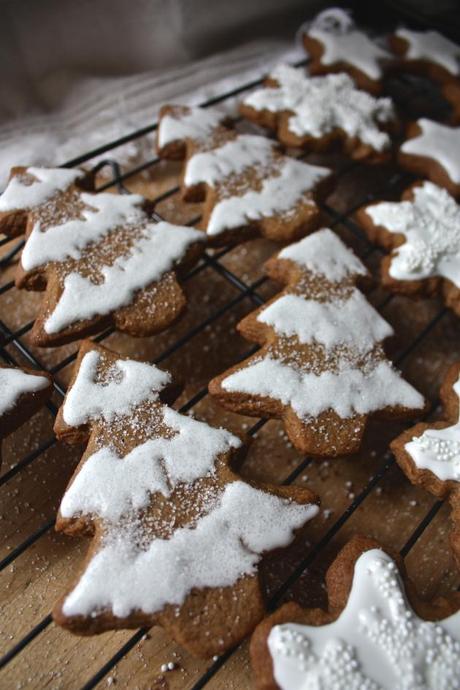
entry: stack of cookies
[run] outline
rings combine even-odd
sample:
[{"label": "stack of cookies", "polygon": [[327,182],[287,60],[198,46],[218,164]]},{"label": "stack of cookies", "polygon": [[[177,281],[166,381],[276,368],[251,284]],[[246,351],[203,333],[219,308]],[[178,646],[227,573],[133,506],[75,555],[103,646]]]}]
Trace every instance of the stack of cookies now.
[{"label": "stack of cookies", "polygon": [[[291,545],[305,544],[311,521],[319,519],[321,497],[305,485],[266,484],[241,469],[249,439],[173,409],[179,387],[166,370],[97,344],[106,334],[118,331],[131,341],[154,337],[178,322],[186,308],[185,277],[194,266],[215,261],[216,249],[261,238],[272,251],[263,271],[278,287],[237,325],[238,332],[255,346],[245,358],[236,357],[208,383],[212,401],[231,414],[280,420],[290,445],[313,461],[356,455],[368,438],[366,430],[374,424],[396,425],[390,450],[409,480],[451,504],[451,545],[456,564],[460,569],[460,361],[448,367],[440,394],[444,408],[441,421],[421,420],[430,409],[423,395],[393,366],[384,342],[398,334],[365,294],[372,282],[368,268],[341,236],[326,224],[327,201],[336,183],[334,159],[370,166],[398,165],[409,182],[400,199],[379,199],[355,209],[355,220],[371,244],[384,247],[379,283],[389,291],[413,297],[435,297],[460,317],[460,47],[436,32],[399,29],[386,40],[358,29],[349,13],[333,7],[303,26],[299,32],[310,59],[307,69],[279,64],[262,84],[240,102],[237,122],[218,109],[166,104],[160,112],[156,144],[159,158],[178,163],[181,200],[201,205],[200,219],[193,226],[164,221],[147,195],[98,191],[92,171],[66,168],[15,167],[0,201],[0,231],[8,237],[25,236],[14,279],[17,289],[42,292],[29,339],[35,348],[53,348],[80,341],[73,373],[54,424],[57,440],[85,448],[60,504],[55,529],[70,535],[90,535],[91,545],[84,561],[52,610],[55,623],[83,636],[121,628],[162,626],[176,642],[196,656],[207,658],[227,652],[253,632],[251,652],[256,686],[264,690],[416,688],[431,690],[460,688],[460,596],[422,601],[406,575],[400,554],[365,535],[354,536],[342,549],[326,573],[328,609],[285,604],[263,620],[268,610],[262,574]],[[48,372],[3,365],[0,369],[0,440],[48,403],[57,384]],[[409,123],[386,92],[387,81],[400,72],[412,72],[436,83],[453,108],[449,123],[423,118]],[[404,421],[412,419],[419,423],[400,433]]]}]

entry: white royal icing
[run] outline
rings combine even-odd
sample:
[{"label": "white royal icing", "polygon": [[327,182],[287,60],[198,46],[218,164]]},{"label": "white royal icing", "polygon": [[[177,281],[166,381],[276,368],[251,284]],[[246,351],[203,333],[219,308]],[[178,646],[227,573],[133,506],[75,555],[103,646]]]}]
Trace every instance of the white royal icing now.
[{"label": "white royal icing", "polygon": [[253,135],[239,135],[233,140],[227,142],[222,146],[209,151],[196,153],[188,161],[185,169],[184,182],[186,186],[190,186],[204,182],[210,186],[214,186],[231,175],[240,173],[249,167],[258,166],[264,167],[272,161],[275,146],[273,142],[265,137]]},{"label": "white royal icing", "polygon": [[[442,481],[454,480],[460,483],[460,419],[456,423],[443,429],[427,428],[421,436],[415,437],[403,447],[419,469],[428,469]],[[460,377],[453,386],[454,393],[460,397]]]},{"label": "white royal icing", "polygon": [[[282,214],[293,209],[297,203],[301,202],[304,195],[311,192],[319,181],[330,174],[330,170],[322,167],[309,165],[289,158],[278,169],[279,174],[264,180],[260,191],[251,190],[240,196],[233,196],[222,200],[215,205],[211,213],[207,227],[207,235],[217,235],[227,230],[237,228],[266,217],[270,217],[276,214]],[[305,202],[313,204],[313,200],[305,200]]]},{"label": "white royal icing", "polygon": [[320,373],[304,372],[271,357],[266,357],[232,374],[223,380],[222,388],[227,391],[273,398],[292,408],[301,420],[315,417],[328,410],[333,410],[340,418],[348,418],[356,414],[361,415],[368,414],[386,407],[401,406],[409,408],[422,408],[424,404],[423,397],[409,384],[404,380],[388,361],[378,361],[375,367],[367,372],[354,367],[345,360],[340,362],[336,372],[324,371]]},{"label": "white royal icing", "polygon": [[33,393],[45,388],[49,385],[49,381],[46,377],[26,373],[18,369],[8,368],[0,368],[0,416],[13,409],[21,395],[28,393]]},{"label": "white royal icing", "polygon": [[188,139],[201,140],[206,139],[209,135],[221,122],[224,116],[221,112],[211,109],[205,109],[197,107],[190,107],[185,114],[179,113],[177,114],[169,113],[161,118],[158,127],[158,146],[161,148],[173,142]]},{"label": "white royal icing", "polygon": [[86,423],[91,420],[102,419],[109,421],[118,415],[128,415],[133,407],[148,399],[156,399],[158,393],[170,380],[170,375],[152,365],[132,360],[118,360],[113,368],[109,381],[102,383],[95,381],[101,356],[97,351],[89,351],[82,359],[76,379],[67,394],[63,406],[63,421],[70,426],[78,426]]},{"label": "white royal icing", "polygon": [[410,606],[395,564],[389,556],[378,548],[364,553],[356,562],[352,586],[346,607],[335,622],[321,626],[311,626],[289,623],[272,627],[268,639],[268,647],[272,660],[275,681],[281,690],[455,690],[459,688],[460,668],[460,611],[439,622],[428,622],[419,618]]},{"label": "white royal icing", "polygon": [[343,130],[348,136],[357,138],[377,151],[382,151],[390,145],[389,135],[379,129],[378,124],[388,122],[394,118],[394,109],[390,98],[375,98],[363,91],[356,89],[352,79],[346,74],[332,74],[322,77],[309,77],[304,75],[302,71],[286,65],[279,65],[270,76],[277,81],[278,87],[258,89],[245,99],[244,103],[258,111],[265,110],[272,112],[291,112],[288,122],[289,131],[300,137],[307,136],[319,138],[337,129]]},{"label": "white royal icing", "polygon": [[[329,300],[308,298],[304,295],[291,294],[283,295],[261,311],[257,318],[273,327],[279,337],[296,335],[302,343],[317,342],[324,347],[325,361],[331,356],[335,369],[318,372],[303,369],[290,362],[285,362],[272,353],[258,359],[223,379],[221,387],[231,393],[242,393],[275,399],[292,408],[301,420],[315,417],[328,410],[332,410],[342,419],[358,414],[368,414],[386,407],[401,406],[409,408],[422,408],[424,404],[422,396],[400,376],[388,361],[370,357],[358,368],[357,363],[362,356],[372,352],[376,344],[393,333],[391,326],[383,320],[357,289],[353,288],[342,295],[332,294]],[[339,284],[350,275],[366,274],[366,268],[332,231],[326,228],[282,250],[278,256],[295,262],[315,275],[321,275],[334,284]],[[351,351],[343,351],[343,346]]]},{"label": "white royal icing", "polygon": [[168,604],[180,605],[193,588],[222,587],[231,586],[244,575],[253,575],[264,552],[285,546],[292,540],[293,532],[317,514],[318,508],[311,504],[299,505],[256,489],[240,481],[235,481],[227,486],[208,514],[198,519],[195,525],[177,529],[169,539],[155,539],[143,548],[135,538],[136,528],[130,524],[108,533],[100,550],[94,555],[75,588],[65,599],[63,611],[66,616],[81,615],[95,615],[97,611],[108,609],[117,617],[126,617],[132,610],[140,610],[146,613],[155,613]]},{"label": "white royal icing", "polygon": [[357,68],[371,79],[376,80],[380,79],[383,73],[381,65],[382,59],[388,59],[390,54],[373,41],[363,32],[356,29],[353,21],[347,13],[339,8],[331,8],[319,14],[311,24],[307,31],[307,35],[321,42],[324,47],[324,51],[320,59],[321,64],[328,65],[343,61]]},{"label": "white royal icing", "polygon": [[42,204],[54,195],[57,191],[63,191],[78,179],[82,177],[84,173],[79,170],[59,168],[51,168],[29,167],[25,171],[37,179],[26,183],[17,176],[12,177],[3,193],[0,197],[0,212],[16,210],[29,209]]},{"label": "white royal icing", "polygon": [[402,28],[396,31],[396,36],[408,42],[408,49],[404,57],[411,60],[427,60],[441,66],[453,75],[460,76],[460,46],[451,41],[438,32],[430,30],[417,32]]},{"label": "white royal icing", "polygon": [[204,423],[179,414],[165,406],[162,411],[163,421],[168,428],[177,432],[172,438],[158,438],[150,439],[136,447],[124,457],[120,457],[113,448],[104,447],[85,460],[84,464],[64,496],[60,509],[62,516],[67,518],[80,514],[94,514],[107,521],[115,522],[124,514],[147,507],[152,493],[160,492],[167,497],[179,483],[190,483],[212,472],[217,456],[241,445],[240,440],[225,430],[213,428]]},{"label": "white royal icing", "polygon": [[409,154],[430,158],[439,163],[446,171],[454,183],[460,184],[460,127],[452,127],[438,123],[428,119],[422,118],[417,121],[417,125],[421,128],[421,134],[413,138],[406,140],[401,147],[401,152]]},{"label": "white royal icing", "polygon": [[377,203],[366,208],[366,213],[376,225],[382,226],[390,232],[404,235],[405,243],[396,249],[391,261],[389,272],[392,277],[398,280],[415,280],[437,276],[448,279],[460,288],[460,207],[450,195],[443,189],[430,182],[426,182],[421,186],[414,188],[414,199],[410,201]]},{"label": "white royal icing", "polygon": [[358,275],[366,276],[368,272],[366,268],[354,253],[350,251],[337,235],[331,229],[324,228],[299,241],[289,245],[279,253],[279,258],[293,261],[309,271],[324,277],[330,282],[340,282],[349,276]]},{"label": "white royal icing", "polygon": [[358,290],[353,290],[349,297],[328,302],[323,302],[307,299],[301,295],[287,294],[279,298],[259,313],[257,321],[271,325],[277,333],[286,336],[297,336],[301,343],[319,342],[329,349],[339,345],[349,346],[360,352],[367,352],[373,348],[374,344],[383,340],[393,334],[393,329],[378,313]]},{"label": "white royal icing", "polygon": [[78,321],[89,319],[95,316],[107,314],[131,302],[135,292],[160,279],[163,274],[171,269],[184,255],[187,249],[192,243],[205,240],[203,233],[185,226],[174,226],[165,222],[146,224],[142,237],[135,242],[128,254],[117,258],[111,266],[103,266],[100,270],[103,279],[101,283],[95,283],[77,273],[69,273],[64,280],[64,289],[55,308],[46,321],[44,327],[46,333],[50,334],[55,333]]},{"label": "white royal icing", "polygon": [[82,218],[74,219],[46,228],[45,232],[41,232],[40,221],[35,224],[22,252],[21,261],[23,268],[28,271],[52,261],[63,261],[69,258],[77,259],[81,258],[81,252],[91,243],[95,242],[111,231],[122,226],[142,221],[145,217],[145,213],[141,207],[145,200],[141,195],[116,195],[108,193],[93,194],[81,193],[81,200],[87,207],[82,210],[81,214]]}]

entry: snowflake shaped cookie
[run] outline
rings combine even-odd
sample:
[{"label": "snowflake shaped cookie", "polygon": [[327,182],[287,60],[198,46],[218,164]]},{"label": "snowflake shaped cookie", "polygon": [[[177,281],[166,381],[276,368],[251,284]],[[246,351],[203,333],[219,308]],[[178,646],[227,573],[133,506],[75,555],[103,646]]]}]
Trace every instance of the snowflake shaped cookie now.
[{"label": "snowflake shaped cookie", "polygon": [[460,567],[460,417],[459,413],[460,385],[460,362],[451,366],[442,384],[440,395],[444,409],[443,420],[429,423],[420,423],[404,432],[391,443],[391,447],[399,464],[412,483],[420,485],[438,498],[449,497],[452,509],[451,516],[453,527],[450,537],[455,558]]},{"label": "snowflake shaped cookie", "polygon": [[301,70],[285,65],[280,65],[270,74],[268,86],[255,91],[245,98],[240,108],[242,115],[256,123],[276,131],[280,141],[289,146],[299,146],[309,150],[324,150],[339,140],[346,151],[356,158],[372,157],[380,161],[392,144],[387,130],[395,125],[395,114],[391,100],[387,98],[375,98],[369,94],[356,88],[351,78],[346,74],[332,74],[321,77],[308,77]]},{"label": "snowflake shaped cookie", "polygon": [[383,283],[392,289],[408,294],[441,293],[447,305],[460,315],[460,207],[455,200],[446,190],[430,182],[418,183],[405,191],[400,202],[376,202],[362,209],[357,213],[358,221],[371,239],[378,242],[388,249],[393,249],[392,253],[384,259],[382,266]]},{"label": "snowflake shaped cookie", "polygon": [[[341,690],[451,690],[457,687],[460,674],[460,598],[456,593],[450,601],[442,600],[423,606],[424,617],[430,616],[429,622],[419,617],[406,596],[403,580],[392,557],[374,541],[357,536],[346,545],[329,569],[326,578],[329,594],[329,612],[318,609],[303,609],[295,604],[287,604],[258,627],[251,642],[251,656],[259,687],[265,690],[306,690],[313,687]],[[415,596],[410,596],[415,609],[421,607]]]}]

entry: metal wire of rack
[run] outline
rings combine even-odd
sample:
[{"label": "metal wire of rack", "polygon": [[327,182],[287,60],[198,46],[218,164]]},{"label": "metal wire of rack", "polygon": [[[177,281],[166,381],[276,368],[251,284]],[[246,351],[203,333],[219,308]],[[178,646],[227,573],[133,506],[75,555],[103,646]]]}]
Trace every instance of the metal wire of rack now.
[{"label": "metal wire of rack", "polygon": [[[153,362],[157,365],[188,344],[193,338],[241,303],[248,302],[251,308],[259,306],[265,301],[258,291],[267,279],[263,277],[249,283],[242,280],[221,261],[233,248],[227,247],[219,251],[208,251],[200,263],[184,277],[184,282],[189,282],[203,270],[209,267],[234,287],[238,294],[188,331],[159,355]],[[379,460],[379,467],[360,492],[354,498],[343,513],[338,516],[323,536],[307,553],[267,603],[270,609],[275,608],[293,585],[378,485],[394,464],[394,459],[385,452]],[[397,173],[385,181],[384,185],[341,213],[325,202],[321,207],[331,227],[342,226],[365,243],[366,248],[362,258],[368,258],[380,248],[369,244],[352,218],[353,212],[363,204],[390,194],[399,188],[403,180],[411,178],[403,173]],[[16,364],[18,356],[33,368],[47,369],[22,339],[34,325],[32,320],[14,330],[0,319],[0,354],[6,363]],[[121,193],[125,191],[124,182],[135,175],[158,164],[159,158],[155,156],[123,172],[115,159],[106,159],[96,165],[95,170],[110,167],[112,178],[100,187],[101,190],[116,185]],[[82,686],[82,690],[94,688],[138,643],[146,633],[147,629],[140,629]],[[65,163],[64,168],[83,164],[123,144],[152,133],[156,128],[156,123],[138,130]],[[39,621],[0,658],[0,669],[6,666],[18,655],[53,622],[49,613]],[[50,437],[0,476],[0,488],[4,487],[18,474],[31,464],[56,443],[56,438]],[[10,565],[22,554],[54,527],[54,518],[47,521],[31,533],[0,562],[0,572]],[[393,360],[401,366],[445,315],[447,310],[441,307],[438,312]],[[405,557],[440,510],[442,502],[436,501],[416,527],[401,550],[401,555]],[[213,661],[193,686],[193,690],[204,688],[234,653],[234,648]],[[259,85],[262,80],[257,79],[202,103],[204,108],[224,102]],[[0,260],[0,268],[9,266],[23,246],[23,241],[0,239],[0,246],[11,245]],[[313,460],[306,456],[289,475],[280,480],[287,486],[297,479]],[[202,388],[180,408],[180,412],[188,412],[207,395],[207,388]],[[76,356],[74,352],[48,369],[54,376],[71,364]],[[178,194],[178,186],[173,186],[154,200],[155,206],[166,199]],[[268,420],[260,419],[249,429],[248,434],[254,436]],[[0,295],[15,290],[13,280],[0,285]],[[361,164],[352,161],[337,172],[338,179],[352,168]],[[402,75],[398,78],[400,87],[410,91],[413,85]],[[56,379],[54,385],[57,396],[61,398],[65,395],[65,389]],[[102,343],[114,330],[108,329],[93,339]],[[377,307],[384,307],[394,298],[388,294]],[[58,410],[54,404],[48,403],[49,413],[54,416]],[[433,402],[428,417],[434,411],[438,402]],[[245,358],[257,348],[251,348],[244,354]],[[200,217],[194,217],[189,222],[192,226]],[[301,66],[308,61],[304,60],[296,65]]]}]

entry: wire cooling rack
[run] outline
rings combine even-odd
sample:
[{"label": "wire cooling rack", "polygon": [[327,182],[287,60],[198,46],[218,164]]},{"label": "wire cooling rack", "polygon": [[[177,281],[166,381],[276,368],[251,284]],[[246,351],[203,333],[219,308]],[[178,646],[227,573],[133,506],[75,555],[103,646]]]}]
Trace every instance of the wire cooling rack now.
[{"label": "wire cooling rack", "polygon": [[[227,247],[218,251],[209,250],[198,265],[185,276],[184,283],[191,284],[203,270],[208,269],[216,273],[236,291],[234,296],[189,329],[155,358],[154,364],[166,363],[174,353],[187,348],[192,340],[240,305],[253,309],[265,301],[260,289],[269,281],[264,276],[253,280],[244,280],[224,262],[236,249]],[[269,609],[275,608],[291,590],[376,488],[380,485],[396,462],[384,447],[379,450],[376,469],[343,512],[336,516],[313,546],[305,546],[303,556],[270,595],[268,602]],[[370,263],[381,250],[368,242],[353,219],[353,212],[363,204],[379,198],[396,198],[402,188],[412,181],[411,175],[396,170],[356,202],[339,211],[329,200],[321,205],[326,222],[331,227],[344,231],[357,240],[362,258]],[[0,320],[0,355],[6,363],[15,364],[19,361],[33,368],[46,369],[55,376],[55,398],[59,402],[65,394],[65,386],[59,382],[59,374],[73,363],[77,353],[67,354],[47,368],[27,342],[27,335],[33,325],[33,320],[16,327],[10,326],[6,317]],[[428,107],[431,116],[442,120],[448,116],[448,107],[440,98],[435,87],[424,80],[402,74],[391,78],[386,86],[402,112],[413,117],[419,113],[422,102],[425,115]],[[129,181],[145,171],[149,172],[160,163],[156,156],[123,170],[114,156],[98,162],[93,169],[107,174],[100,190],[115,186],[123,194]],[[125,657],[138,645],[148,631],[140,628],[87,680],[63,686],[88,690],[97,686],[114,668]],[[393,359],[396,365],[402,367],[449,312],[440,305],[421,329],[413,333]],[[35,623],[26,634],[5,650],[0,660],[0,668],[5,672],[16,657],[27,654],[28,647],[53,623],[48,614]],[[16,477],[57,443],[55,436],[51,435],[0,475],[0,491],[4,491]],[[67,162],[64,167],[90,164],[92,159],[110,153],[122,145],[152,134],[157,128],[156,122]],[[0,563],[0,572],[11,566],[29,549],[54,528],[54,518],[42,524],[8,552]],[[442,508],[442,501],[433,501],[425,515],[413,527],[412,532],[401,549],[401,555],[405,558]],[[231,650],[207,664],[203,673],[186,686],[194,690],[206,687],[237,652]],[[1,254],[0,265],[2,273],[15,261],[23,245],[23,241],[0,239]],[[262,80],[254,80],[203,102],[204,107],[220,104],[245,93],[260,84]],[[312,464],[312,460],[305,456],[287,476],[279,476],[279,482],[288,485],[298,480]],[[336,170],[338,185],[351,172],[367,169],[365,164],[342,160]],[[188,412],[207,396],[207,388],[203,387],[181,406],[180,412]],[[175,184],[154,198],[156,208],[163,202],[178,199],[179,187]],[[9,293],[14,301],[16,289],[12,280],[0,283],[0,296]],[[248,430],[249,436],[256,436],[268,422],[260,418]],[[377,305],[381,310],[397,298],[381,292]],[[114,329],[107,329],[93,339],[103,343],[112,333]],[[49,414],[55,417],[58,407],[52,401],[48,405]],[[438,403],[434,399],[427,417],[433,413]],[[190,226],[198,223],[199,215],[189,219]],[[38,687],[31,678],[25,687]],[[242,356],[247,356],[257,348],[251,347]],[[32,588],[34,575],[33,571],[30,575]],[[300,69],[306,60],[296,64]]]}]

